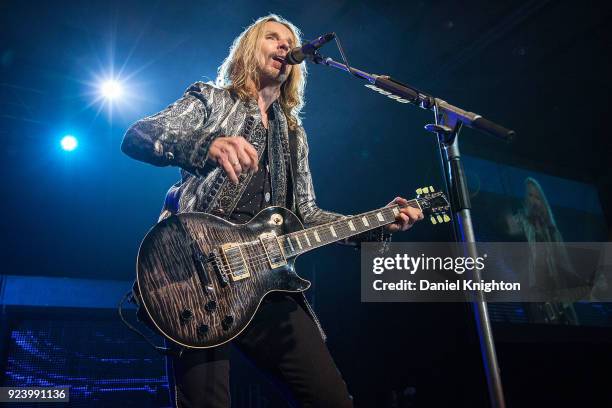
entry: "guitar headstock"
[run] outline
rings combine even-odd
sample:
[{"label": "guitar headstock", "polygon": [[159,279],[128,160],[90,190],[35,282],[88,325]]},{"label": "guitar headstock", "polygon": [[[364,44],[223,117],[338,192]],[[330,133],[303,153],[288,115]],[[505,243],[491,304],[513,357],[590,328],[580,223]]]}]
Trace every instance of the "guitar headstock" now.
[{"label": "guitar headstock", "polygon": [[442,192],[436,192],[432,186],[427,186],[416,189],[417,196],[416,199],[424,214],[428,216],[432,224],[446,223],[451,221],[451,217],[449,215],[450,205],[444,193]]}]

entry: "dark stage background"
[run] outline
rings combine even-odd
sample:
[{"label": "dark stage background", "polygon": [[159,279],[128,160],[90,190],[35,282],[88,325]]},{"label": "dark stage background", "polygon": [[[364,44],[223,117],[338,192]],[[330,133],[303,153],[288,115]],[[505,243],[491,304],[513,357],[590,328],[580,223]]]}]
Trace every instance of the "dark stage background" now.
[{"label": "dark stage background", "polygon": [[[196,80],[213,80],[233,38],[255,18],[273,11],[294,22],[308,39],[333,30],[338,34],[352,64],[365,71],[390,75],[517,131],[518,138],[510,145],[464,128],[461,141],[480,237],[503,237],[497,215],[518,208],[523,195],[517,187],[528,175],[541,181],[566,240],[607,241],[612,235],[612,179],[610,130],[610,6],[569,1],[526,1],[294,2],[0,1],[0,166],[3,176],[2,215],[2,352],[5,385],[71,384],[78,388],[74,401],[97,406],[168,406],[163,360],[117,322],[113,308],[134,277],[135,258],[140,240],[157,219],[166,189],[178,179],[177,168],[159,168],[131,160],[118,150],[125,130],[135,120],[163,109]],[[333,245],[299,259],[300,274],[315,281],[309,294],[328,334],[330,348],[357,402],[366,407],[487,406],[486,386],[469,305],[454,304],[364,304],[359,299],[359,256],[353,249]],[[425,185],[443,186],[435,141],[422,127],[433,119],[429,113],[375,94],[345,73],[310,65],[304,119],[311,150],[310,162],[320,207],[340,212],[356,213],[387,204],[396,195],[411,197],[416,188]],[[604,304],[588,310],[582,327],[551,327],[508,318],[503,305],[494,310],[500,367],[509,405],[604,406],[612,402],[607,384],[611,360],[610,307]],[[242,407],[283,407],[282,394],[236,353],[233,369],[234,406]],[[451,239],[450,228],[420,224],[394,240],[434,241]],[[111,77],[122,82],[125,94],[110,104],[99,97],[98,84]],[[79,145],[72,153],[61,150],[59,142],[66,133],[77,137]],[[333,43],[322,52],[340,60]],[[496,190],[496,175],[512,184]],[[54,349],[61,358],[46,358],[45,349]]]}]

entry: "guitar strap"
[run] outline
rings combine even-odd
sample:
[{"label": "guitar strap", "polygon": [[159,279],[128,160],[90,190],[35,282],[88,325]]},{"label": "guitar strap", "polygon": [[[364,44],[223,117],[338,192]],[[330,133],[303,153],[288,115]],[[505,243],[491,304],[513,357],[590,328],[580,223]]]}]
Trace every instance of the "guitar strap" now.
[{"label": "guitar strap", "polygon": [[289,148],[289,168],[287,180],[287,208],[296,213],[297,211],[297,204],[295,198],[295,172],[297,168],[297,135],[295,131],[288,130]]}]

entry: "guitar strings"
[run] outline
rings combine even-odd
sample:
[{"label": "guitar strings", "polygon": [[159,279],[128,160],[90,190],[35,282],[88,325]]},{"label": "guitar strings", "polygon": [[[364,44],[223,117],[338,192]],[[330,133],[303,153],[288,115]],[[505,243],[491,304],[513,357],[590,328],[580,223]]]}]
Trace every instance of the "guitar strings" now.
[{"label": "guitar strings", "polygon": [[[223,265],[226,269],[230,269],[229,273],[233,275],[230,268],[239,266],[244,263],[250,264],[252,266],[257,266],[261,264],[265,265],[265,262],[261,263],[260,260],[268,260],[268,255],[264,253],[265,254],[257,255],[248,259],[243,256],[235,255],[228,255],[228,261]],[[359,232],[353,231],[348,227],[346,219],[336,221],[315,228],[318,228],[330,227],[335,226],[341,234],[346,233],[355,233],[355,235],[390,223],[391,222],[381,221],[376,218],[376,223],[380,223],[380,224]],[[299,251],[291,250],[286,241],[288,238],[292,238],[296,239],[301,234],[307,234],[307,230],[303,230],[284,235],[285,241],[282,245],[285,250],[284,253],[291,253],[291,255],[297,255],[305,249],[301,247]],[[314,249],[327,243],[318,243],[321,245],[310,245],[306,250]],[[381,212],[380,210],[375,210],[369,213],[364,213],[362,216],[366,217],[372,213]],[[246,246],[249,244],[241,244],[246,249],[256,249]],[[392,207],[387,207],[381,210],[386,211],[392,210]],[[321,232],[321,236],[327,234],[327,232]],[[328,243],[334,242],[333,240]]]},{"label": "guitar strings", "polygon": [[[232,276],[236,276],[232,270],[242,265],[244,265],[257,268],[261,266],[266,266],[269,259],[268,255],[264,253],[265,254],[256,255],[248,258],[238,255],[227,255],[227,262],[222,263],[220,268],[223,272]],[[307,248],[302,248],[297,251],[291,251],[286,241],[281,245],[285,249],[285,253],[289,253],[292,255],[298,255],[306,250],[310,250],[327,244],[325,243],[321,243],[313,245],[312,244]],[[355,232],[346,227],[342,226],[338,226],[339,233],[348,232]],[[356,235],[366,231],[356,232]],[[380,227],[380,225],[372,228],[371,229]],[[248,248],[246,245],[242,248]],[[333,240],[328,243],[334,242]],[[306,234],[303,231],[302,234]],[[255,249],[254,247],[249,249]],[[284,254],[282,258],[285,258]]]}]

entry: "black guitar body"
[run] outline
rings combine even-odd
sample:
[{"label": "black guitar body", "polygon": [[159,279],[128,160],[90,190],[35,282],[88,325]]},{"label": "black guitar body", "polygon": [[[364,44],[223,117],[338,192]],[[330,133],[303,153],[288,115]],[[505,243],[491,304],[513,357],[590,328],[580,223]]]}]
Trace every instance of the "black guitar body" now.
[{"label": "black guitar body", "polygon": [[222,344],[237,336],[249,323],[265,295],[272,291],[300,292],[309,288],[310,282],[298,277],[294,269],[295,257],[285,257],[276,237],[304,229],[296,214],[282,207],[267,207],[246,224],[234,224],[215,216],[203,213],[185,213],[172,216],[160,222],[148,232],[140,247],[137,262],[137,281],[144,309],[160,332],[170,340],[180,345],[192,348],[208,348]]}]

